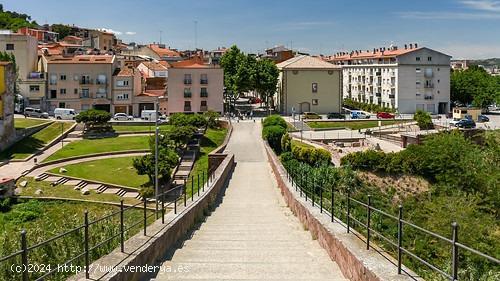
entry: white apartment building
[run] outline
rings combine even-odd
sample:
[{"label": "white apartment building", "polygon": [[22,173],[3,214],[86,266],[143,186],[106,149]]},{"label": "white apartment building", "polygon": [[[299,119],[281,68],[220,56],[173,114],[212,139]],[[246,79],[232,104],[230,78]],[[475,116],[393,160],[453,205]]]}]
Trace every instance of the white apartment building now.
[{"label": "white apartment building", "polygon": [[398,113],[409,114],[414,113],[418,110],[423,110],[431,113],[444,114],[450,111],[450,56],[425,47],[420,47],[416,44],[410,44],[400,48],[393,46],[364,51],[358,50],[349,53],[343,52],[338,53],[329,59],[331,63],[342,66],[343,78],[342,89],[344,98],[349,98],[361,102],[370,103],[392,108],[396,108]]}]

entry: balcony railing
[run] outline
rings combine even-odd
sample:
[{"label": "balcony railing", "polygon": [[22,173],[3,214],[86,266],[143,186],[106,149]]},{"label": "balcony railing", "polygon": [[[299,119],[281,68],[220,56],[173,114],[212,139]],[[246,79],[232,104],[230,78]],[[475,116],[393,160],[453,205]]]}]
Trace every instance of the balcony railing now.
[{"label": "balcony railing", "polygon": [[92,79],[80,79],[79,81],[81,85],[88,85],[93,84],[93,83]]},{"label": "balcony railing", "polygon": [[424,88],[434,88],[434,84],[432,83],[425,83],[424,86]]},{"label": "balcony railing", "polygon": [[200,97],[208,97],[208,92],[200,92]]},{"label": "balcony railing", "polygon": [[202,112],[206,112],[208,110],[207,106],[200,106],[200,111]]},{"label": "balcony railing", "polygon": [[433,100],[433,96],[431,95],[425,95],[424,98],[426,100]]},{"label": "balcony railing", "polygon": [[107,94],[105,93],[97,93],[96,96],[96,98],[107,98]]},{"label": "balcony railing", "polygon": [[377,97],[381,97],[381,93],[376,93],[375,96]]},{"label": "balcony railing", "polygon": [[190,79],[184,79],[184,84],[187,85],[191,85],[192,84],[192,80]]},{"label": "balcony railing", "polygon": [[44,73],[42,72],[30,72],[27,78],[30,79],[44,79]]},{"label": "balcony railing", "polygon": [[80,93],[80,98],[90,98],[91,96],[91,94],[89,93]]},{"label": "balcony railing", "polygon": [[99,85],[106,85],[107,84],[107,80],[96,80],[96,84]]},{"label": "balcony railing", "polygon": [[200,84],[204,85],[208,84],[208,79],[201,79],[200,82]]},{"label": "balcony railing", "polygon": [[184,98],[191,98],[192,97],[192,93],[190,92],[184,92]]},{"label": "balcony railing", "polygon": [[390,99],[394,99],[395,98],[395,94],[389,94],[389,97]]},{"label": "balcony railing", "polygon": [[191,112],[192,110],[191,111],[191,106],[184,106],[184,111],[187,112]]}]

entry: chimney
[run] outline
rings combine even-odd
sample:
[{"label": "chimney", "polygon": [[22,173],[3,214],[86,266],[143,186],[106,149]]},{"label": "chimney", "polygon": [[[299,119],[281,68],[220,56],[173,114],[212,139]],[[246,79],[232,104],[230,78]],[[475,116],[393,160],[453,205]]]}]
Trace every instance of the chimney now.
[{"label": "chimney", "polygon": [[415,48],[418,48],[418,44],[416,42],[415,44]]},{"label": "chimney", "polygon": [[373,49],[373,54],[377,53],[376,52],[376,49],[374,47]]},{"label": "chimney", "polygon": [[407,49],[407,44],[406,45],[405,43],[404,48]]},{"label": "chimney", "polygon": [[397,46],[393,46],[393,50],[397,50],[399,48]]},{"label": "chimney", "polygon": [[414,44],[410,43],[409,48],[412,49],[413,49],[413,45]]}]

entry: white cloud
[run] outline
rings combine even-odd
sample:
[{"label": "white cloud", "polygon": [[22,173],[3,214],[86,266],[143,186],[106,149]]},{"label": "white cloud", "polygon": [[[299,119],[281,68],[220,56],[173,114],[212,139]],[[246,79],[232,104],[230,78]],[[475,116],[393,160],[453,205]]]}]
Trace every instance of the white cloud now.
[{"label": "white cloud", "polygon": [[462,4],[470,8],[477,10],[493,12],[500,12],[500,1],[484,0],[468,0],[466,1],[460,1]]},{"label": "white cloud", "polygon": [[412,11],[410,12],[398,12],[396,13],[399,17],[407,19],[418,19],[441,20],[477,20],[496,19],[500,19],[500,14],[490,13],[474,13],[452,12],[428,12]]},{"label": "white cloud", "polygon": [[138,32],[128,31],[124,33],[127,35],[136,35],[137,33]]},{"label": "white cloud", "polygon": [[116,35],[120,35],[123,33],[120,31],[115,30],[108,28],[99,28],[98,30],[107,32],[112,33]]}]

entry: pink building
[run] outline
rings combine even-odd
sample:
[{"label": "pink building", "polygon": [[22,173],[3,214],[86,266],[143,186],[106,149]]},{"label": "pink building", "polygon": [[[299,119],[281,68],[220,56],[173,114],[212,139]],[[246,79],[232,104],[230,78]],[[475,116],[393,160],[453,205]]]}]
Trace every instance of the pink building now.
[{"label": "pink building", "polygon": [[223,84],[224,78],[223,69],[218,66],[204,64],[202,59],[198,57],[194,58],[176,63],[172,63],[169,69],[168,87],[167,91],[168,95],[168,114],[181,112],[188,113],[200,113],[210,110],[223,113]]}]

